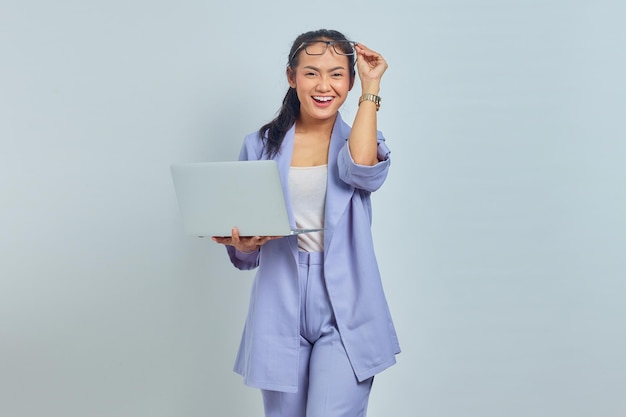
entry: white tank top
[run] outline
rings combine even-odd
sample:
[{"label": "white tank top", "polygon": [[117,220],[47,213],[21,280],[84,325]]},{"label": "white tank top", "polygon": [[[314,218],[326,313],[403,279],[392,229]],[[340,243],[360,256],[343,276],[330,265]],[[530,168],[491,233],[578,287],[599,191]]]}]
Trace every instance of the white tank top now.
[{"label": "white tank top", "polygon": [[[327,165],[319,165],[321,166],[303,167],[290,167],[288,179],[289,190],[296,227],[307,229],[324,227],[324,218],[328,169]],[[323,231],[307,233],[298,235],[298,247],[300,251],[311,252],[322,252],[324,238]]]}]

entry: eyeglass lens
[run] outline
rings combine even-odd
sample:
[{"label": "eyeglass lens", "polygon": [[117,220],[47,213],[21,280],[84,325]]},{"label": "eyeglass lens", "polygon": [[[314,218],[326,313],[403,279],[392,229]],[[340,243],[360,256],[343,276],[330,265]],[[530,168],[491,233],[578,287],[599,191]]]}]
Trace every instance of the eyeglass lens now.
[{"label": "eyeglass lens", "polygon": [[307,54],[312,55],[323,55],[326,51],[329,45],[332,45],[335,52],[340,55],[353,55],[354,51],[353,42],[349,41],[314,41],[305,43],[305,50]]}]

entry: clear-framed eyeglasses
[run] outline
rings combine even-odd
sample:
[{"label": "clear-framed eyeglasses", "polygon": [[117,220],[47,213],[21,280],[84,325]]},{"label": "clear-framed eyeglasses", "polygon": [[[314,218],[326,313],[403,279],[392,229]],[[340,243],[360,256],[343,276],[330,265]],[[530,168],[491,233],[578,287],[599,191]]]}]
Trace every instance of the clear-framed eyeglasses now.
[{"label": "clear-framed eyeglasses", "polygon": [[291,63],[296,55],[302,50],[303,48],[306,54],[315,56],[318,55],[323,55],[327,50],[330,44],[337,55],[350,56],[355,55],[355,47],[357,42],[345,40],[334,41],[318,40],[313,41],[305,41],[296,49],[290,58],[289,62]]}]

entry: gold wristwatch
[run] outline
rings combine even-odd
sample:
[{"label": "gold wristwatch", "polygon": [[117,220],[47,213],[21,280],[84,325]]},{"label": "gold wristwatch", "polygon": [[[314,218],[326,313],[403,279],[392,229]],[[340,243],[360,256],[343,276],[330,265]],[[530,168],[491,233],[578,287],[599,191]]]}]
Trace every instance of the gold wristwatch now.
[{"label": "gold wristwatch", "polygon": [[376,111],[378,111],[380,107],[381,98],[378,96],[370,93],[366,93],[361,96],[359,100],[359,105],[364,101],[371,101],[375,103],[376,107]]}]

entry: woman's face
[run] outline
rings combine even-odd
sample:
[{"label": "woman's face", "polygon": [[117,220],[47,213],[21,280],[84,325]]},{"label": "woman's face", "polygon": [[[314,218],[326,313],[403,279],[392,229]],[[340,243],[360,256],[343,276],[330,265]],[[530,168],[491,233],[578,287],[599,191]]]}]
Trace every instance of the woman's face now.
[{"label": "woman's face", "polygon": [[287,75],[290,86],[295,89],[301,104],[300,109],[300,118],[310,118],[316,120],[334,119],[340,107],[345,101],[353,83],[350,77],[349,61],[346,56],[336,54],[332,47],[328,47],[323,55],[309,55],[303,50],[298,53],[298,66],[294,68],[288,68]]}]

